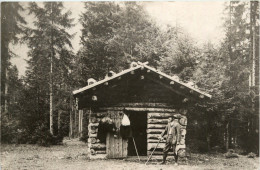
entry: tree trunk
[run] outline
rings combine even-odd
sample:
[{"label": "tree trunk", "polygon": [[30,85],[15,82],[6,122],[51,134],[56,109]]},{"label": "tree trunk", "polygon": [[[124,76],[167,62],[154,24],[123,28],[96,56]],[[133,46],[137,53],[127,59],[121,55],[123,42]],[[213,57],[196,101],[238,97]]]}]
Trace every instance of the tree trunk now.
[{"label": "tree trunk", "polygon": [[58,113],[58,134],[60,134],[61,120],[61,112],[63,111],[59,110]]},{"label": "tree trunk", "polygon": [[255,5],[254,3],[256,2],[250,1],[250,28],[251,34],[250,32],[251,46],[251,56],[252,62],[251,79],[252,83],[250,84],[254,87],[256,85],[255,78],[255,70],[256,66],[255,59],[256,61],[255,51],[256,53],[255,38],[256,37],[255,34],[256,30],[255,29]]},{"label": "tree trunk", "polygon": [[225,140],[226,144],[226,151],[228,151],[229,147],[229,121],[226,125],[226,142]]},{"label": "tree trunk", "polygon": [[[54,56],[53,49],[53,34],[52,36],[53,32],[51,35],[51,48],[50,63],[50,133],[53,134],[53,84],[52,80],[53,64],[53,54]],[[52,26],[53,24],[53,18],[50,19],[52,19],[51,23],[52,21]],[[52,16],[52,12],[51,10],[51,14]],[[51,5],[52,6],[52,2]],[[52,7],[51,8],[52,11]]]},{"label": "tree trunk", "polygon": [[51,56],[51,62],[50,77],[50,133],[53,134],[53,91],[52,76],[52,54]]},{"label": "tree trunk", "polygon": [[[4,104],[4,110],[7,114],[8,110],[8,83],[9,79],[8,74],[8,67],[6,64],[5,72],[6,76],[5,83],[5,88],[4,97],[5,95]],[[10,115],[8,115],[9,117],[10,119]]]}]

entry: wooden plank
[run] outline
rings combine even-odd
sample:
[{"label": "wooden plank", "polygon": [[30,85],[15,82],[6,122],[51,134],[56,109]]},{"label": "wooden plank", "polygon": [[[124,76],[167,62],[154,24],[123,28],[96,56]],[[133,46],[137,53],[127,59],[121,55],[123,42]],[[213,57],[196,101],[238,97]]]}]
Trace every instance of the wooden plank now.
[{"label": "wooden plank", "polygon": [[148,124],[147,127],[149,129],[165,129],[166,127],[166,123],[165,125],[161,124]]},{"label": "wooden plank", "polygon": [[[116,137],[118,138],[114,138],[115,140],[115,156],[113,157],[118,158],[122,156],[120,154],[119,151],[120,153],[119,148],[119,144],[120,138]],[[117,128],[120,127],[119,113],[117,112],[113,113],[117,116],[114,118],[114,122],[115,122]]]},{"label": "wooden plank", "polygon": [[124,156],[122,154],[122,138],[123,137],[119,136],[119,140],[117,141],[119,141],[118,146],[118,151],[119,157],[120,157]]},{"label": "wooden plank", "polygon": [[106,139],[106,151],[108,159],[110,156],[110,152],[109,151],[110,147],[110,143],[109,134],[107,134]]},{"label": "wooden plank", "polygon": [[128,153],[128,140],[124,139],[124,145],[123,156],[126,157],[127,157]]},{"label": "wooden plank", "polygon": [[110,150],[109,148],[111,158],[114,158],[114,138],[110,133]]},{"label": "wooden plank", "polygon": [[168,121],[168,119],[148,119],[148,124],[162,124],[167,125]]}]

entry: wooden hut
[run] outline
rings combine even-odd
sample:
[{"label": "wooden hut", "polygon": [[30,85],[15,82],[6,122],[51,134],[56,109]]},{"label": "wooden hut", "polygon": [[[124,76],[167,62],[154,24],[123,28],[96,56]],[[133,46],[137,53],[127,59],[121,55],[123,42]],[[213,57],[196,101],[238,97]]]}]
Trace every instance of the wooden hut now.
[{"label": "wooden hut", "polygon": [[[99,122],[103,117],[110,117],[119,129],[122,117],[122,113],[128,113],[137,149],[140,155],[149,155],[156,145],[159,136],[166,126],[168,117],[174,115],[179,119],[181,130],[181,143],[180,148],[185,148],[185,140],[187,120],[186,116],[187,112],[187,104],[193,101],[203,100],[211,98],[211,95],[201,91],[194,87],[190,84],[179,81],[178,77],[165,74],[149,66],[145,63],[138,62],[131,65],[132,66],[128,69],[116,74],[112,73],[111,76],[97,82],[93,81],[89,85],[78,90],[73,91],[73,94],[76,99],[79,110],[84,110],[87,114],[88,124],[82,126],[88,126],[88,151],[91,159],[100,158],[122,158],[136,155],[133,139],[124,139],[119,135],[108,133],[106,138],[106,142],[102,143],[97,139],[97,135]],[[158,147],[154,154],[162,154],[162,150],[165,140]],[[80,111],[79,122],[82,122],[83,111]],[[80,126],[79,129],[83,130]]]}]

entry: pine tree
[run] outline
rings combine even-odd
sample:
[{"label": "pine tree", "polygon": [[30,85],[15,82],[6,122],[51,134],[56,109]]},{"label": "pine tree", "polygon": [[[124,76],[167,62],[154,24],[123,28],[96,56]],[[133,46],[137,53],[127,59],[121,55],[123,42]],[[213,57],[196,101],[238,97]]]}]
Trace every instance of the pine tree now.
[{"label": "pine tree", "polygon": [[16,55],[15,53],[11,51],[9,46],[12,44],[15,44],[19,42],[19,35],[23,34],[24,32],[24,25],[27,23],[21,15],[21,12],[25,10],[24,9],[18,2],[4,2],[2,3],[1,4],[1,109],[4,106],[3,112],[4,111],[8,112],[9,94],[8,94],[10,90],[8,90],[9,85],[8,81],[9,77],[8,71],[11,64],[10,63],[10,58]]},{"label": "pine tree", "polygon": [[79,83],[82,85],[86,85],[86,80],[91,77],[96,78],[103,78],[109,68],[113,68],[116,62],[115,57],[116,57],[114,53],[108,50],[107,46],[115,31],[119,26],[119,13],[120,7],[114,2],[85,2],[85,12],[81,14],[80,22],[83,28],[82,27],[81,43],[82,47],[78,53],[78,59],[77,63],[79,71],[76,73],[80,75],[84,78],[80,79],[84,82]]},{"label": "pine tree", "polygon": [[1,137],[1,142],[6,143],[12,143],[17,142],[17,134],[19,126],[20,114],[21,109],[20,105],[20,101],[23,89],[23,85],[21,80],[18,75],[18,70],[16,66],[10,65],[8,69],[8,73],[9,79],[8,78],[9,90],[9,95],[8,93],[9,99],[9,105],[8,112],[2,112],[1,115],[1,132],[2,130]]},{"label": "pine tree", "polygon": [[160,56],[163,50],[161,50],[161,44],[159,41],[160,32],[153,21],[149,19],[148,15],[140,4],[135,2],[124,2],[120,3],[110,2],[85,2],[85,11],[81,16],[80,22],[83,26],[81,40],[82,47],[78,53],[78,75],[81,75],[80,82],[81,85],[86,85],[86,81],[89,77],[100,79],[104,78],[105,74],[110,70],[118,72],[129,67],[129,64],[133,61],[148,61],[153,66],[158,66],[158,61],[160,60]]},{"label": "pine tree", "polygon": [[[43,3],[43,7],[41,7],[36,3],[32,2],[29,7],[29,14],[33,14],[36,19],[34,22],[34,28],[27,29],[27,35],[23,38],[28,41],[28,46],[30,50],[28,54],[30,58],[29,63],[29,68],[26,74],[26,83],[36,95],[34,99],[37,103],[35,106],[39,109],[35,110],[39,114],[46,114],[48,108],[49,108],[49,119],[50,133],[53,134],[53,115],[61,105],[59,105],[67,99],[63,97],[68,95],[69,72],[71,68],[71,63],[73,60],[72,45],[70,40],[74,37],[65,30],[72,27],[73,19],[70,19],[71,11],[64,12],[64,8],[62,2],[47,2]],[[47,93],[49,96],[49,101],[47,98]],[[46,106],[48,101],[49,107]],[[66,95],[62,92],[66,91]]]}]

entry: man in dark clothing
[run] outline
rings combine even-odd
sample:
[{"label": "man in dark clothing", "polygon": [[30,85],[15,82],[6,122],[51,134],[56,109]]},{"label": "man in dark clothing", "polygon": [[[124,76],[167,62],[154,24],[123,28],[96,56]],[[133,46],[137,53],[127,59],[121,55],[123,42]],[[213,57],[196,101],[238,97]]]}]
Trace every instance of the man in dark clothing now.
[{"label": "man in dark clothing", "polygon": [[172,148],[174,155],[175,161],[175,165],[177,165],[178,157],[178,155],[175,150],[177,144],[178,145],[179,145],[180,139],[180,126],[176,118],[175,120],[174,117],[170,117],[168,120],[168,124],[165,129],[162,133],[160,137],[159,136],[159,140],[162,140],[164,135],[167,134],[165,148],[164,146],[163,153],[163,162],[162,160],[161,164],[165,164],[166,162],[167,155],[170,149]]}]

